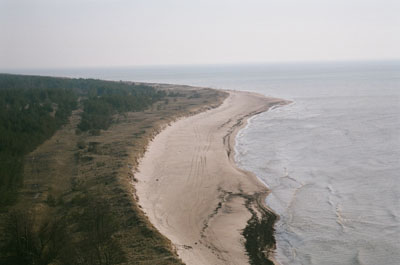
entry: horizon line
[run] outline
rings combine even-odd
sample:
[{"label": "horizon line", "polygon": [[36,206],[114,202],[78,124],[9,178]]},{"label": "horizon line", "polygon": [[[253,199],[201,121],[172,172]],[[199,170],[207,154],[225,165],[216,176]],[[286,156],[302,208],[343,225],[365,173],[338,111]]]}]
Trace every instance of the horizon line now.
[{"label": "horizon line", "polygon": [[400,58],[395,58],[391,59],[359,59],[337,60],[314,60],[306,61],[308,60],[288,61],[251,61],[237,62],[215,63],[187,63],[165,64],[149,64],[127,65],[116,65],[82,66],[64,66],[34,67],[28,67],[0,68],[0,73],[7,73],[4,71],[32,70],[36,71],[45,70],[61,70],[84,69],[105,69],[116,68],[114,69],[123,68],[153,68],[176,67],[190,67],[213,66],[229,66],[252,65],[273,65],[296,64],[323,64],[346,63],[400,63]]}]

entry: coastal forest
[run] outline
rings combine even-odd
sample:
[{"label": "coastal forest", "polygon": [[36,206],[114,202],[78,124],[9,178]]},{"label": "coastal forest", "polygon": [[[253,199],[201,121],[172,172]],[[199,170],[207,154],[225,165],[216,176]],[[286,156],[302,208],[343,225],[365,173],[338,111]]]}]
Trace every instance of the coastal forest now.
[{"label": "coastal forest", "polygon": [[[120,225],[110,207],[109,201],[102,195],[89,191],[90,187],[97,187],[92,183],[83,184],[83,179],[77,180],[77,167],[84,167],[84,158],[79,158],[79,152],[73,151],[75,147],[80,151],[86,147],[86,143],[81,141],[75,142],[74,138],[57,137],[56,142],[47,156],[59,159],[60,154],[74,153],[71,160],[64,154],[60,159],[70,168],[75,168],[75,172],[52,166],[53,162],[44,156],[43,152],[29,160],[28,155],[66,126],[70,126],[73,116],[77,120],[72,135],[88,140],[91,135],[98,136],[112,125],[116,116],[131,112],[143,111],[166,96],[166,92],[146,85],[121,82],[113,82],[89,79],[78,79],[0,74],[0,264],[118,264],[126,260],[120,246],[113,237]],[[33,184],[25,183],[28,188],[23,189],[26,175],[35,180]],[[58,169],[62,175],[58,179],[53,175]],[[53,191],[51,187],[58,187],[59,192]],[[64,140],[64,146],[59,143]],[[146,231],[146,227],[141,230]]]},{"label": "coastal forest", "polygon": [[11,204],[16,198],[16,189],[22,184],[23,160],[25,155],[33,150],[51,136],[63,125],[67,122],[73,110],[77,109],[79,103],[83,104],[83,110],[78,128],[82,131],[89,131],[93,133],[98,133],[100,129],[106,129],[111,125],[113,114],[131,111],[141,111],[165,96],[165,92],[156,90],[151,86],[130,84],[122,82],[112,82],[89,79],[74,79],[0,74],[0,81],[0,206]]},{"label": "coastal forest", "polygon": [[197,89],[185,86],[106,81],[91,79],[57,78],[53,77],[0,74],[0,264],[10,265],[35,264],[45,265],[50,264],[64,265],[75,264],[88,265],[135,264],[183,264],[169,240],[159,233],[149,221],[138,204],[134,184],[137,180],[134,173],[151,139],[163,128],[179,117],[190,115],[218,106],[226,98],[226,93],[210,89]]}]

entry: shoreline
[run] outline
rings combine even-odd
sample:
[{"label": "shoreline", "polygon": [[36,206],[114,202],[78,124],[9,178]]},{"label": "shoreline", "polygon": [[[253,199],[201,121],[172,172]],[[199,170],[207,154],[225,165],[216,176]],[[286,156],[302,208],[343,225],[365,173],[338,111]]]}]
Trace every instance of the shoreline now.
[{"label": "shoreline", "polygon": [[274,230],[273,226],[278,217],[265,204],[265,199],[268,194],[268,189],[254,174],[239,168],[236,164],[234,158],[235,139],[238,132],[246,125],[249,118],[266,111],[273,106],[287,104],[285,100],[270,98],[251,92],[228,91],[230,95],[220,107],[177,121],[165,129],[152,140],[140,164],[135,176],[139,181],[135,184],[140,205],[152,224],[164,235],[172,241],[180,258],[187,264],[249,264],[249,258],[252,264],[276,264],[273,258],[273,251],[275,247]]}]

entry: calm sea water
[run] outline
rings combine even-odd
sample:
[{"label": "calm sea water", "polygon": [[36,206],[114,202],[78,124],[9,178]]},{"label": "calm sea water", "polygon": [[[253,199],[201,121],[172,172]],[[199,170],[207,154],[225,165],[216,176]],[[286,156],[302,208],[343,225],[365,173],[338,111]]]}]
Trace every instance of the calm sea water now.
[{"label": "calm sea water", "polygon": [[140,81],[174,83],[253,91],[277,97],[293,100],[293,104],[271,110],[252,118],[247,127],[238,134],[236,161],[240,166],[255,173],[272,190],[266,202],[281,217],[276,226],[277,249],[276,257],[283,264],[315,264],[319,265],[374,264],[396,265],[400,263],[400,62],[373,62],[364,63],[289,64],[183,67],[165,67],[129,68],[25,71],[25,73]]}]

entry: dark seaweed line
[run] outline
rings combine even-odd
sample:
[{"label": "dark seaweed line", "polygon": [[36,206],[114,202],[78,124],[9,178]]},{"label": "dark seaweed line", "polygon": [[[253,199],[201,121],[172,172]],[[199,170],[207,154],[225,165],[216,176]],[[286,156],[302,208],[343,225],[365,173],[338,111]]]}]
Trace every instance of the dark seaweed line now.
[{"label": "dark seaweed line", "polygon": [[[242,233],[245,238],[245,246],[251,265],[274,265],[273,261],[269,259],[270,256],[276,248],[276,241],[274,235],[275,232],[274,225],[278,218],[279,217],[265,206],[264,202],[268,192],[261,192],[250,195],[240,194],[240,196],[246,199],[245,206],[253,216],[248,221],[246,226]],[[232,148],[230,142],[230,138],[237,128],[243,125],[243,121],[252,116],[259,114],[268,110],[271,106],[270,104],[267,108],[257,111],[252,112],[238,119],[234,125],[229,129],[227,134],[222,138],[229,158],[232,159]],[[253,207],[257,209],[261,215],[261,219],[257,214]]]},{"label": "dark seaweed line", "polygon": [[[275,265],[269,258],[270,255],[276,247],[276,241],[274,235],[275,232],[274,225],[277,219],[277,215],[267,209],[263,204],[266,194],[259,193],[247,198],[245,206],[251,212],[252,216],[248,221],[246,228],[243,231],[243,235],[246,239],[245,244],[246,251],[250,259],[250,264],[255,265]],[[261,218],[258,217],[252,206],[255,206],[261,214]]]}]

